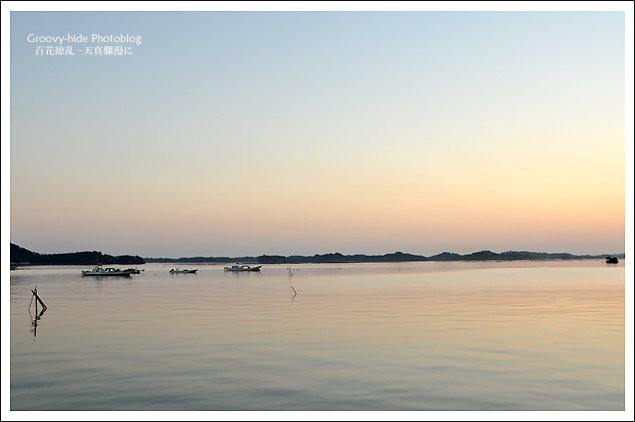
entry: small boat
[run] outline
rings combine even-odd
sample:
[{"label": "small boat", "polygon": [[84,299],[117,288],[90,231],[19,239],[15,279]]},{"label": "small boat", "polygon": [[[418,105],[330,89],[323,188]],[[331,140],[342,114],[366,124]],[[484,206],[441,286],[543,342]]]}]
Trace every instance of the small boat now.
[{"label": "small boat", "polygon": [[101,268],[100,266],[96,266],[91,270],[81,271],[82,276],[127,276],[129,277],[132,273],[133,269],[128,269],[124,270],[112,268]]},{"label": "small boat", "polygon": [[174,269],[169,270],[170,274],[191,273],[195,273],[199,270],[197,269],[191,270],[185,269],[181,270],[178,268]]},{"label": "small boat", "polygon": [[610,256],[606,258],[606,263],[611,264],[616,264],[618,263],[618,259],[615,257],[610,257]]},{"label": "small boat", "polygon": [[240,265],[234,265],[231,267],[224,267],[224,270],[227,271],[239,272],[244,271],[260,271],[261,266],[253,267],[246,265],[238,266]]},{"label": "small boat", "polygon": [[131,274],[141,274],[139,273],[143,270],[139,270],[138,268],[129,268],[124,271],[131,271]]}]

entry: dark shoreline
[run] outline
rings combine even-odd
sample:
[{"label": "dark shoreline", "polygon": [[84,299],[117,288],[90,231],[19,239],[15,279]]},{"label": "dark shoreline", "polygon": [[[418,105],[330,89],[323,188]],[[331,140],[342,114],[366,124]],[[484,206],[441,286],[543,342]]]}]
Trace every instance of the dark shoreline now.
[{"label": "dark shoreline", "polygon": [[536,261],[559,260],[584,260],[597,259],[604,260],[610,255],[624,260],[625,254],[588,255],[574,255],[566,253],[545,253],[521,251],[511,251],[498,254],[490,251],[482,251],[464,255],[445,252],[441,254],[429,257],[398,252],[384,255],[344,255],[337,253],[308,256],[287,256],[271,255],[235,257],[193,257],[171,258],[143,258],[148,263],[232,263],[239,262],[248,264],[252,263],[263,264],[295,264],[318,263],[374,263],[397,262],[420,262],[424,261],[439,262],[462,261]]},{"label": "dark shoreline", "polygon": [[446,252],[428,257],[399,252],[382,255],[345,255],[338,253],[308,256],[296,255],[289,256],[271,255],[232,257],[202,257],[162,258],[145,258],[127,255],[115,256],[107,255],[97,251],[56,254],[40,254],[11,243],[11,262],[26,265],[137,265],[148,263],[222,263],[286,264],[327,263],[371,263],[394,262],[414,262],[431,261],[436,262],[459,261],[528,261],[551,260],[573,260],[606,259],[609,255],[623,260],[626,254],[586,255],[574,255],[566,253],[550,253],[519,251],[512,251],[497,253],[486,250],[463,255]]},{"label": "dark shoreline", "polygon": [[40,254],[11,243],[11,264],[24,265],[95,265],[99,264],[108,265],[140,265],[146,262],[139,256],[122,255],[118,256],[107,255],[97,251],[91,251],[57,254]]}]

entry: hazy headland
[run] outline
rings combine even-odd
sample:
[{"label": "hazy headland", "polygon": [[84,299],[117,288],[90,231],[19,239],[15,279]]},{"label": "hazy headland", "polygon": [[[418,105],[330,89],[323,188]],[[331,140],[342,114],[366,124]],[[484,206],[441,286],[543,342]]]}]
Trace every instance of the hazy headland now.
[{"label": "hazy headland", "polygon": [[390,262],[443,261],[508,261],[531,260],[568,260],[591,259],[603,259],[610,256],[624,259],[625,254],[577,255],[566,253],[552,253],[521,251],[510,251],[499,253],[486,250],[463,255],[455,253],[447,252],[427,257],[420,255],[398,252],[382,255],[366,255],[362,254],[344,255],[340,253],[316,254],[312,256],[293,255],[289,256],[275,255],[246,256],[236,257],[206,257],[202,256],[174,258],[160,258],[125,255],[114,256],[95,251],[90,251],[56,254],[40,254],[11,243],[11,263],[28,263],[32,265],[95,265],[99,264],[110,265],[137,265],[156,262],[195,263],[222,263],[235,262],[269,264],[339,263]]}]

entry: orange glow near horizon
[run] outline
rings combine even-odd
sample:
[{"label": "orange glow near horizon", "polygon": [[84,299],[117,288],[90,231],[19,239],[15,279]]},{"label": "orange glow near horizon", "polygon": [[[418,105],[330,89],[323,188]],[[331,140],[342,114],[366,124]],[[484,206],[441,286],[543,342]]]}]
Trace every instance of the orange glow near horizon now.
[{"label": "orange glow near horizon", "polygon": [[[271,32],[245,34],[243,15],[232,15],[237,27],[210,24],[225,22],[229,15],[209,13],[190,22],[174,21],[174,26],[198,40],[209,40],[219,27],[225,28],[214,55],[205,44],[178,45],[184,61],[165,62],[165,54],[133,55],[120,64],[82,61],[82,89],[78,88],[78,68],[73,60],[47,61],[35,56],[21,32],[29,34],[34,23],[75,25],[70,14],[12,14],[11,99],[11,241],[44,254],[110,245],[145,255],[301,253],[342,251],[352,253],[403,251],[422,254],[470,248],[531,248],[583,253],[623,252],[627,208],[625,135],[624,14],[612,13],[504,13],[448,14],[440,26],[437,13],[374,14],[375,24],[364,14],[277,15],[256,13],[249,16]],[[167,31],[154,13],[138,20],[147,39],[161,39]],[[272,54],[255,54],[245,39],[266,43]],[[328,29],[335,18],[348,22],[335,39]],[[302,53],[288,43],[295,39],[313,40]],[[382,21],[387,25],[379,36],[375,23]]]}]

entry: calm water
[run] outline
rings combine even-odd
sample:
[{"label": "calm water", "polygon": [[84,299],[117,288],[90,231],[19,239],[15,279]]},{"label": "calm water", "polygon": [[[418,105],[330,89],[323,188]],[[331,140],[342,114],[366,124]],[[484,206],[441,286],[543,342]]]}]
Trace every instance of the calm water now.
[{"label": "calm water", "polygon": [[[598,261],[510,263],[440,263],[295,265],[290,277],[286,266],[266,265],[261,273],[225,273],[220,265],[188,265],[181,268],[199,268],[199,274],[170,275],[167,271],[177,265],[146,264],[142,273],[128,278],[81,278],[80,267],[39,267],[11,271],[11,410],[625,410],[624,265],[611,266]],[[48,309],[33,328],[28,308],[35,285]]]}]

